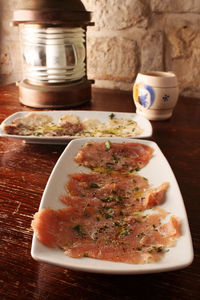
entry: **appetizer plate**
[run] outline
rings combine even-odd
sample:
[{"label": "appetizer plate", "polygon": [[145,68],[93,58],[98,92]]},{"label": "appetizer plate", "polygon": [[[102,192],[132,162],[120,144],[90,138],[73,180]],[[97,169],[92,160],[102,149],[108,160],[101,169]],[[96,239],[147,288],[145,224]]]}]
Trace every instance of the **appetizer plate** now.
[{"label": "appetizer plate", "polygon": [[58,119],[62,116],[66,114],[71,114],[79,117],[81,122],[86,118],[96,119],[103,123],[108,121],[111,114],[114,114],[116,118],[130,119],[137,122],[138,126],[142,129],[142,133],[138,136],[134,136],[130,138],[146,138],[152,136],[152,127],[150,121],[143,117],[135,113],[126,113],[114,112],[92,111],[83,111],[69,110],[67,111],[29,111],[17,112],[13,114],[7,118],[1,123],[0,128],[0,136],[10,138],[22,139],[27,143],[51,144],[67,144],[70,140],[80,138],[76,136],[58,136],[50,137],[52,136],[47,137],[43,136],[27,136],[7,134],[3,129],[4,124],[11,124],[13,120],[19,117],[23,117],[29,113],[33,112],[35,113],[48,115],[52,117],[54,122],[57,123]]},{"label": "appetizer plate", "polygon": [[[163,259],[159,262],[146,264],[128,264],[95,259],[85,257],[83,258],[72,258],[64,255],[64,251],[58,248],[49,248],[40,243],[34,233],[32,244],[31,255],[35,260],[60,266],[65,268],[82,271],[109,274],[137,274],[152,273],[170,271],[186,267],[192,263],[193,257],[193,249],[190,231],[187,217],[182,197],[175,177],[166,159],[155,142],[144,140],[136,140],[121,138],[110,138],[110,142],[139,142],[151,146],[154,150],[153,156],[149,163],[138,173],[148,179],[150,184],[157,186],[166,181],[170,182],[170,186],[166,196],[166,202],[159,206],[174,215],[180,219],[181,225],[181,235],[178,239],[176,245],[170,249],[170,251],[165,254]],[[66,192],[65,187],[69,174],[79,172],[90,172],[89,170],[75,163],[74,158],[81,147],[92,138],[77,139],[70,142],[57,162],[50,176],[43,194],[40,205],[39,210],[46,208],[60,209],[66,207],[58,198]],[[108,141],[104,138],[97,138],[91,140],[100,141]]]}]

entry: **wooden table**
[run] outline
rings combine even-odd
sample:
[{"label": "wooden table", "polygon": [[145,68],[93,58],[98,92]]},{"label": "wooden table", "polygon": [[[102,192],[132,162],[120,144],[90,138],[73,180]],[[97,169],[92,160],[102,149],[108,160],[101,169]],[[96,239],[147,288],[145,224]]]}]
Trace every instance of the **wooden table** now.
[{"label": "wooden table", "polygon": [[[0,138],[0,299],[61,299],[86,300],[145,299],[200,299],[200,200],[198,192],[200,181],[199,159],[200,155],[200,99],[180,98],[177,106],[171,119],[163,122],[152,122],[154,132],[151,139],[157,143],[170,163],[177,179],[183,196],[189,220],[193,241],[195,256],[194,261],[191,266],[181,270],[157,274],[113,276],[112,275],[94,274],[73,271],[37,262],[32,259],[30,253],[32,238],[31,222],[33,215],[38,209],[42,194],[49,176],[58,158],[65,147],[60,145],[37,145],[25,144],[20,140]],[[130,112],[134,112],[135,108],[130,93],[96,89],[93,92],[93,98],[91,103],[80,107],[77,109]],[[17,88],[13,85],[0,87],[0,122],[15,111],[28,111],[32,109],[19,104]],[[180,255],[184,255],[184,250]]]}]

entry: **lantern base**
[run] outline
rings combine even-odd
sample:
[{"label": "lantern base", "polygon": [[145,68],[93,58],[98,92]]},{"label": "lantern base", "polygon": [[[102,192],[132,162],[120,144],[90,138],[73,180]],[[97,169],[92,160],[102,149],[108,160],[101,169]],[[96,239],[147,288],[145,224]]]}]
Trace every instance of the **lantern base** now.
[{"label": "lantern base", "polygon": [[56,109],[67,107],[73,107],[81,105],[90,101],[91,99],[91,85],[93,82],[92,80],[88,80],[84,78],[81,81],[68,84],[50,85],[34,85],[30,83],[26,80],[24,80],[16,84],[19,86],[19,101],[24,105],[36,108],[52,108]]}]

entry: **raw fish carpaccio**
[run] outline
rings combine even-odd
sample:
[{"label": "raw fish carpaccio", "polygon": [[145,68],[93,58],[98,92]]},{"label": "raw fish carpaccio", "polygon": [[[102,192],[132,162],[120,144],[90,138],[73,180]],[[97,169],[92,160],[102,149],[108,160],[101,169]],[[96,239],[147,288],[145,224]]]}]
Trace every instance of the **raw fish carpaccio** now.
[{"label": "raw fish carpaccio", "polygon": [[78,163],[94,171],[90,173],[78,173],[70,174],[66,186],[66,193],[60,197],[61,201],[67,205],[64,209],[56,210],[45,208],[36,213],[32,222],[32,226],[39,241],[48,247],[59,247],[65,251],[65,255],[76,258],[86,257],[132,264],[142,264],[156,262],[160,260],[170,247],[174,246],[180,234],[180,223],[177,217],[170,214],[159,207],[164,202],[169,183],[165,182],[157,187],[150,186],[148,179],[139,175],[138,170],[144,167],[149,161],[153,154],[153,149],[141,143],[114,143],[107,142],[88,142],[78,152],[74,159]]}]

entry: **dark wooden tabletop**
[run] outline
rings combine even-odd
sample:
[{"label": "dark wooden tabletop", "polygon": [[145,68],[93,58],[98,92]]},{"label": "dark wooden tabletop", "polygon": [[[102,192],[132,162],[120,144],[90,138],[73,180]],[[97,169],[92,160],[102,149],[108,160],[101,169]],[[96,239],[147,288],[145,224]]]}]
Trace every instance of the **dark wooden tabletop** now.
[{"label": "dark wooden tabletop", "polygon": [[[30,254],[32,238],[31,222],[34,214],[38,209],[43,191],[49,176],[57,160],[65,147],[60,145],[40,145],[26,144],[20,140],[4,138],[0,138],[0,299],[67,299],[94,300],[99,299],[103,300],[155,299],[200,299],[200,201],[199,194],[200,172],[199,168],[200,154],[200,99],[180,98],[171,119],[166,121],[152,122],[154,132],[151,139],[157,143],[168,160],[175,174],[181,190],[188,216],[193,242],[195,258],[192,264],[185,269],[163,273],[140,275],[115,275],[93,274],[74,271],[34,261]],[[132,99],[131,93],[96,89],[93,92],[92,102],[77,108],[77,109],[127,112],[134,112],[135,108]],[[28,111],[33,109],[21,105],[18,100],[18,91],[14,84],[0,88],[0,122],[13,113],[19,111]],[[184,250],[179,255],[184,255]]]}]

